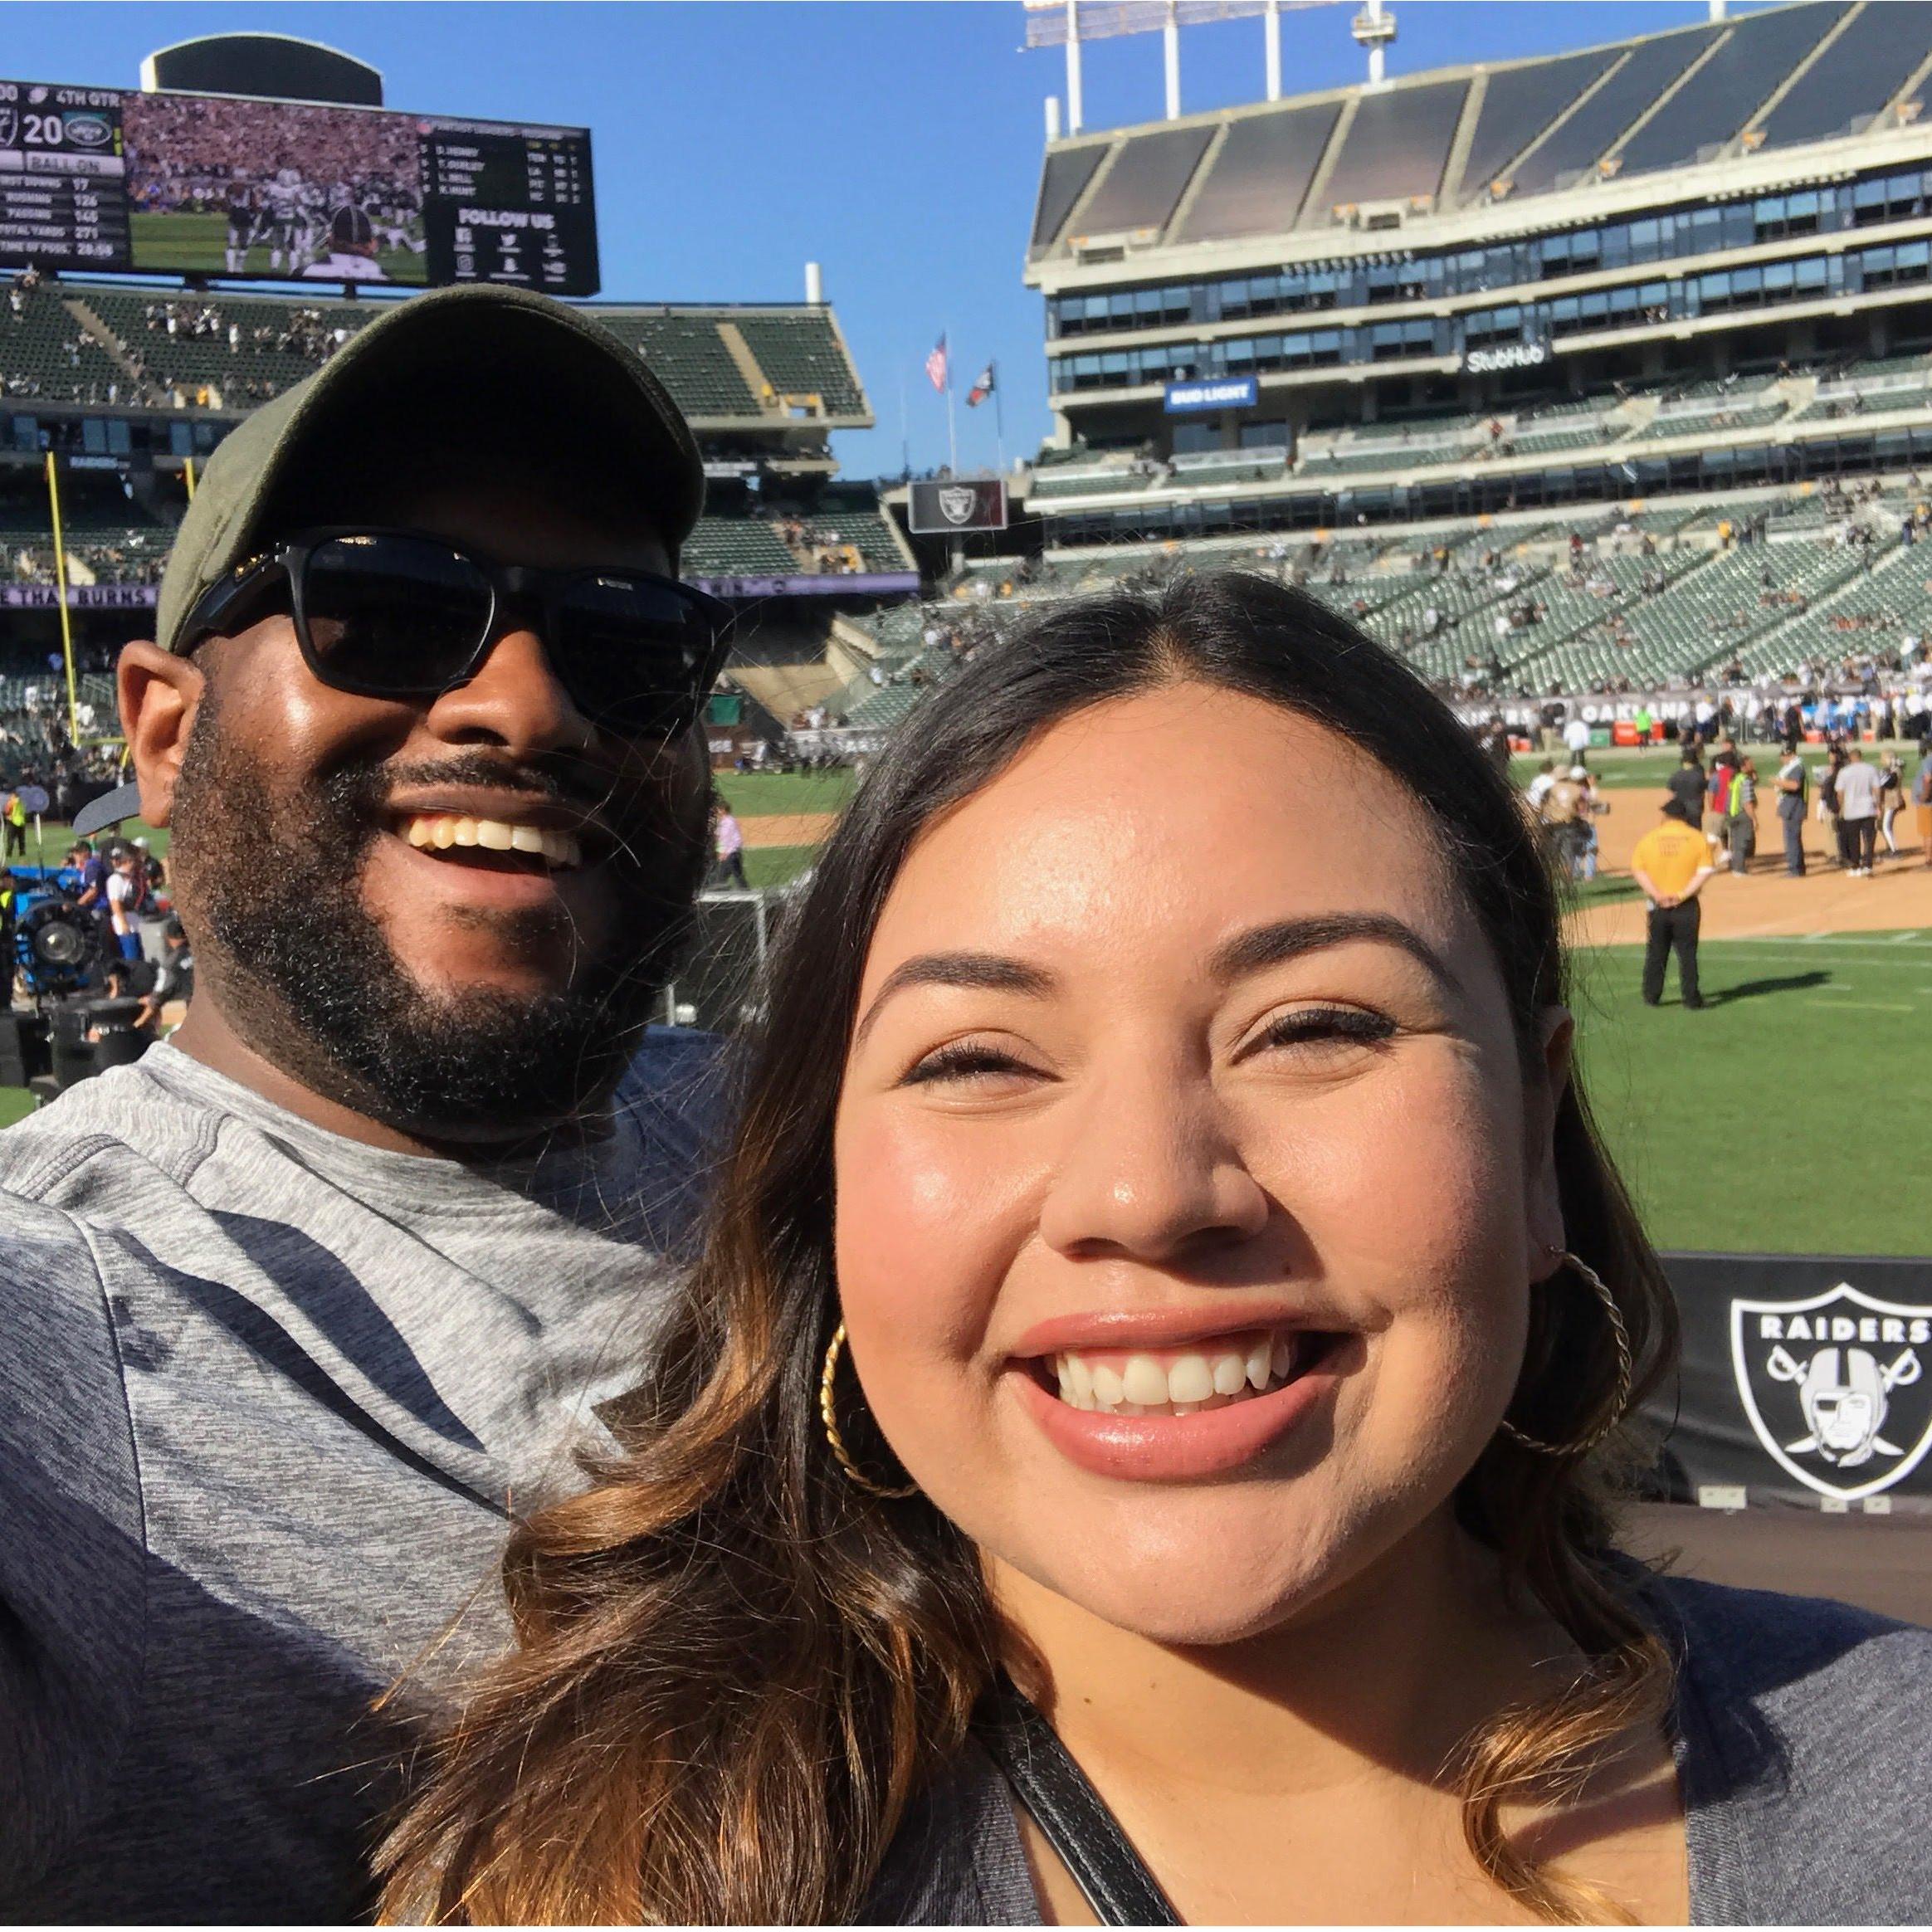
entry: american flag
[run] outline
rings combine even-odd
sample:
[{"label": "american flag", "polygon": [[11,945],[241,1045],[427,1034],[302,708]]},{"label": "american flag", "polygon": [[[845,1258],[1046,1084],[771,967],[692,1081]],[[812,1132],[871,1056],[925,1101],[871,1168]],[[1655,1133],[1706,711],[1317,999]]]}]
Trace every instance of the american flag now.
[{"label": "american flag", "polygon": [[936,391],[944,393],[949,386],[949,354],[946,337],[943,333],[937,344],[925,361],[925,372]]}]

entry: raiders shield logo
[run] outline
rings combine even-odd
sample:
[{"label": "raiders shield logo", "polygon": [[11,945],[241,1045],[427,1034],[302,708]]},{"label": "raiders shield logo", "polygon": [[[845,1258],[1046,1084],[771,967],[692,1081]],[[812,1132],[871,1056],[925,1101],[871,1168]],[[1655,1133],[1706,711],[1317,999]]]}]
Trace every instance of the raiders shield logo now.
[{"label": "raiders shield logo", "polygon": [[944,487],[938,492],[938,500],[941,512],[949,522],[956,524],[965,524],[972,517],[978,501],[978,492],[968,487]]},{"label": "raiders shield logo", "polygon": [[1932,1354],[1932,1307],[1883,1301],[1845,1283],[1818,1295],[1783,1301],[1734,1299],[1730,1306],[1734,1371],[1744,1409],[1764,1449],[1792,1476],[1820,1495],[1852,1500],[1881,1493],[1907,1477],[1932,1449],[1932,1381],[1925,1359]]},{"label": "raiders shield logo", "polygon": [[10,149],[15,146],[18,130],[18,111],[13,106],[0,107],[0,149]]}]

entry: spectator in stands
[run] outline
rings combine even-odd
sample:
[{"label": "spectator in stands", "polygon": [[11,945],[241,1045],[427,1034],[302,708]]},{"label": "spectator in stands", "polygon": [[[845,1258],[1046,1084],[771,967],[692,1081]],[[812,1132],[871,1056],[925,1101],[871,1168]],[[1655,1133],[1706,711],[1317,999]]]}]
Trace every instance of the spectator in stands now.
[{"label": "spectator in stands", "polygon": [[1848,876],[1870,877],[1873,872],[1880,803],[1878,773],[1865,761],[1861,748],[1855,743],[1847,747],[1847,762],[1837,773],[1836,792],[1840,859]]},{"label": "spectator in stands", "polygon": [[1714,869],[1710,846],[1681,802],[1673,798],[1664,803],[1661,822],[1638,841],[1632,856],[1632,876],[1650,904],[1642,992],[1646,1004],[1661,1003],[1669,957],[1676,954],[1682,1006],[1692,1011],[1702,1007],[1697,957],[1700,915],[1698,896]]},{"label": "spectator in stands", "polygon": [[[607,1351],[661,1297],[699,1185],[710,1056],[698,1042],[643,1032],[705,866],[709,773],[699,720],[724,642],[715,610],[667,583],[701,499],[702,464],[677,412],[635,353],[559,303],[475,286],[389,307],[322,372],[234,430],[210,459],[163,582],[156,643],[129,645],[120,664],[123,716],[148,820],[172,827],[171,882],[199,981],[180,1033],[0,1134],[0,1920],[355,1920],[371,1908],[368,1864],[407,1751],[468,1651],[501,1642],[500,1614],[476,1589],[510,1517],[571,1483],[577,1448],[609,1442],[596,1408],[637,1381]],[[341,688],[329,631],[298,638],[286,546],[306,530],[347,525],[369,534],[354,611],[400,612],[390,647],[352,667],[383,695]],[[603,578],[598,637],[625,613],[616,579],[639,577],[632,649],[578,651],[568,618],[585,575]],[[329,612],[327,570],[308,568],[305,622]]]}]

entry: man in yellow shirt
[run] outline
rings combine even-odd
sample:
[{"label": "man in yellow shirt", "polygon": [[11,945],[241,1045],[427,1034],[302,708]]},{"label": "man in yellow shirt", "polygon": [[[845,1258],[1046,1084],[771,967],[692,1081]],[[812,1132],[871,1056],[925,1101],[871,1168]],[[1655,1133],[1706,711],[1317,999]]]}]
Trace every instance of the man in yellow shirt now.
[{"label": "man in yellow shirt", "polygon": [[1649,902],[1647,942],[1643,970],[1642,998],[1648,1006],[1661,1003],[1668,954],[1676,950],[1683,1007],[1695,1011],[1704,1004],[1699,991],[1697,951],[1700,913],[1697,895],[1714,870],[1710,846],[1684,806],[1674,797],[1663,806],[1661,822],[1639,840],[1632,856],[1632,874]]}]

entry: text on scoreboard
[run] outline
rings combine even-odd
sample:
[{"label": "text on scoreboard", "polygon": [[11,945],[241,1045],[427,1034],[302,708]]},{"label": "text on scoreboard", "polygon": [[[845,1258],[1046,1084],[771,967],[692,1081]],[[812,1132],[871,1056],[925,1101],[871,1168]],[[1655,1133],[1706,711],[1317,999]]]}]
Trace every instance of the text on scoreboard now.
[{"label": "text on scoreboard", "polygon": [[0,80],[0,262],[61,270],[417,285],[483,281],[536,288],[559,295],[593,295],[600,286],[589,134],[588,129],[405,115],[388,110],[176,93],[144,93]]}]

